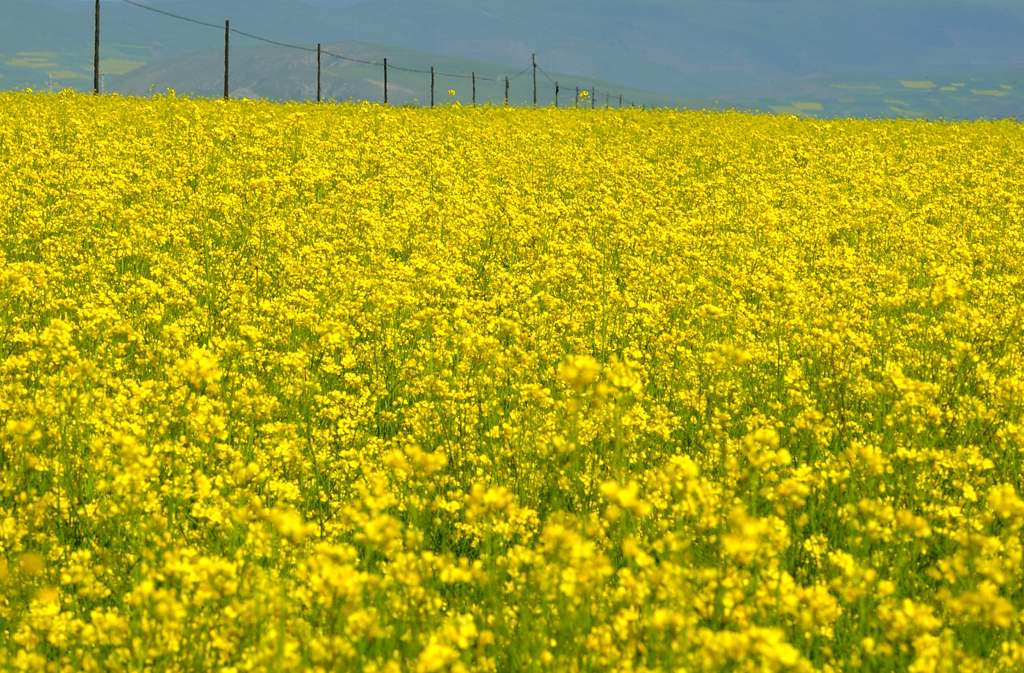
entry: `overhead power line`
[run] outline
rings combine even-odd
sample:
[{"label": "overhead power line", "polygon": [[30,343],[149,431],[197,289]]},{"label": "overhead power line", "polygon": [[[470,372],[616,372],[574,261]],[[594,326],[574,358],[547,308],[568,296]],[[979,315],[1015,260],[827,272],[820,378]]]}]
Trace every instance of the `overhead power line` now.
[{"label": "overhead power line", "polygon": [[[548,73],[544,69],[538,65],[537,68],[543,75],[546,79],[547,78],[557,89],[561,84],[557,81]],[[622,95],[618,93],[618,98],[621,107],[623,103],[628,104],[631,108],[636,105],[630,100],[624,100]],[[570,82],[567,86],[575,84],[574,82]]]},{"label": "overhead power line", "polygon": [[412,73],[421,74],[430,74],[430,70],[425,70],[394,65],[389,63],[389,67],[395,70]]},{"label": "overhead power line", "polygon": [[521,76],[525,74],[531,70],[533,66],[531,65],[517,73],[508,77],[509,81],[512,81]]},{"label": "overhead power line", "polygon": [[383,66],[384,62],[371,61],[354,57],[338,54],[324,49],[323,54],[342,60],[368,65],[379,66]]},{"label": "overhead power line", "polygon": [[124,3],[152,12],[183,21],[202,26],[213,28],[220,30],[224,27],[219,24],[215,24],[185,16],[146,5],[135,0],[122,0]]},{"label": "overhead power line", "polygon": [[316,49],[314,48],[291,44],[274,40],[236,29],[231,29],[231,32],[252,39],[273,45],[296,50],[300,50],[306,52],[316,53]]},{"label": "overhead power line", "polygon": [[[506,104],[508,100],[508,84],[532,70],[539,70],[556,88],[556,101],[559,83],[534,61],[531,65],[512,75],[488,77],[472,73],[455,73],[435,70],[435,68],[425,69],[396,65],[386,59],[379,61],[356,57],[323,49],[321,45],[309,46],[282,41],[234,28],[226,21],[222,24],[214,23],[162,9],[136,0],[122,0],[125,4],[166,17],[196,25],[225,31],[225,98],[227,94],[229,41],[226,36],[232,33],[267,44],[289,49],[317,55],[317,90],[320,91],[320,81],[319,60],[322,55],[349,62],[384,68],[386,82],[388,69],[431,76],[432,95],[434,82],[437,76],[474,81],[474,99],[475,97],[475,81],[499,82],[504,79],[506,86]],[[97,57],[94,69],[97,79],[99,75],[98,53],[99,43],[99,4],[97,0],[96,21],[96,41]],[[385,90],[385,102],[388,94]]]}]

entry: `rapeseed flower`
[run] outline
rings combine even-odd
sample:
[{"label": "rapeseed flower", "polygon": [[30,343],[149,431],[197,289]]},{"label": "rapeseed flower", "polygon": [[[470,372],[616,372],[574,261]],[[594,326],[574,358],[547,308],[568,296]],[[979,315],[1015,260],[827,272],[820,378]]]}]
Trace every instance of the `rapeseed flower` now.
[{"label": "rapeseed flower", "polygon": [[738,113],[398,108],[84,96],[0,93],[0,666],[14,671],[255,670],[474,671],[816,672],[1024,670],[1024,496],[1022,492],[1024,243],[1024,130],[1014,122],[819,121]]}]

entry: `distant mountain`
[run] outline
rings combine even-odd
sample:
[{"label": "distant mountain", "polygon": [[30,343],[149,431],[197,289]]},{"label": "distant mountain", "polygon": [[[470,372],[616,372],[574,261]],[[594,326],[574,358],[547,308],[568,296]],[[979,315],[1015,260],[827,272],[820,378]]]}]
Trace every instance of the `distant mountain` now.
[{"label": "distant mountain", "polygon": [[[528,72],[511,73],[509,66],[354,42],[323,44],[322,93],[324,100],[358,100],[381,101],[383,97],[383,68],[335,58],[328,54],[340,54],[359,60],[379,63],[387,56],[390,63],[421,68],[424,63],[434,64],[436,70],[435,93],[437,104],[473,103],[472,81],[466,76],[452,78],[451,74],[475,73],[477,77],[477,102],[502,104],[504,100],[504,76],[519,74],[510,83],[510,102],[514,105],[526,105],[532,101],[532,82]],[[316,95],[315,54],[263,46],[232,49],[231,92],[233,97],[259,97],[280,100],[314,100]],[[177,93],[211,97],[223,95],[223,51],[204,50],[147,65],[121,77],[111,78],[109,89],[137,96],[173,88]],[[617,99],[606,101],[605,95],[611,90],[624,95],[624,102],[639,105],[669,105],[672,101],[668,97],[607,82],[552,73],[552,77],[575,83],[562,88],[559,101],[564,106],[573,105],[576,94],[574,86],[597,87],[599,104],[619,104]],[[390,103],[428,105],[430,100],[430,74],[390,68],[388,88]],[[555,92],[551,79],[539,78],[538,95],[541,105],[553,104]]]},{"label": "distant mountain", "polygon": [[[1024,30],[1024,3],[1017,0],[630,0],[260,0],[143,0],[146,4],[215,23],[231,16],[233,27],[289,42],[358,45],[394,59],[418,60],[413,66],[473,64],[514,72],[526,66],[533,51],[546,72],[575,73],[583,84],[593,77],[680,104],[706,100],[718,105],[823,115],[918,116],[947,117],[1018,116],[1024,108],[1024,52],[1018,45]],[[205,91],[213,85],[215,53],[222,38],[217,30],[169,19],[114,0],[104,0],[104,52],[108,85],[139,92],[173,79],[186,90]],[[0,87],[88,85],[92,3],[85,0],[6,0],[6,19],[0,26]],[[237,37],[234,44],[255,59],[251,78],[244,59],[237,59],[239,81],[255,95],[300,98],[308,83],[284,86],[280,81],[304,70],[301,53],[284,56],[284,51]],[[373,93],[372,73],[338,67],[337,91]]]}]

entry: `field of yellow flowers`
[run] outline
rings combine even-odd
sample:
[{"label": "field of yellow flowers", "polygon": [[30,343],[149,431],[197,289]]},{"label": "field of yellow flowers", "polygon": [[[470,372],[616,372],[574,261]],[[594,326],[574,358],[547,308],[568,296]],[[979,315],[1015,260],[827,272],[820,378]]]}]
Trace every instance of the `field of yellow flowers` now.
[{"label": "field of yellow flowers", "polygon": [[1024,670],[1024,331],[1024,127],[1014,122],[817,121],[726,113],[332,106],[0,93],[0,669],[14,671],[352,671],[408,673],[518,671],[1019,673]]}]

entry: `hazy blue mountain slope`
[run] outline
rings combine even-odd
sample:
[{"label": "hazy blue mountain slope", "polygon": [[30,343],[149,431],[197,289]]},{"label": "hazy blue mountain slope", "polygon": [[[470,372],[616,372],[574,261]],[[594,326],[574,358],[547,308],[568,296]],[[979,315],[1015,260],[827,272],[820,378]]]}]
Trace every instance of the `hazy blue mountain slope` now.
[{"label": "hazy blue mountain slope", "polygon": [[[535,50],[543,68],[595,78],[682,100],[719,100],[720,104],[771,109],[803,104],[801,111],[816,114],[884,114],[970,117],[1019,114],[1022,108],[1024,2],[1017,0],[631,0],[277,0],[148,0],[149,4],[216,23],[229,16],[236,28],[302,44],[354,42],[391,46],[387,51],[436,61],[445,56],[461,61],[498,64],[511,69],[525,67]],[[88,81],[91,39],[91,2],[84,0],[9,0],[11,20],[0,24],[0,87],[83,84]],[[187,56],[219,48],[223,37],[217,30],[169,20],[113,0],[104,0],[104,46],[109,84],[144,64],[170,71]],[[260,46],[239,36],[234,41],[239,49]],[[277,69],[273,57],[268,55],[264,68]],[[259,95],[275,95],[276,89],[261,87]],[[269,72],[266,78],[276,81],[282,75]]]},{"label": "hazy blue mountain slope", "polygon": [[[314,55],[266,47],[234,49],[230,91],[234,97],[264,97],[280,100],[311,100],[315,98],[315,59]],[[472,101],[471,81],[449,77],[442,73],[477,72],[477,99],[479,103],[502,104],[504,97],[503,76],[510,71],[499,64],[351,42],[324,44],[326,50],[376,62],[387,56],[395,63],[434,63],[438,72],[435,89],[436,102],[440,105],[457,101],[469,105]],[[223,89],[222,71],[223,57],[219,50],[206,50],[152,64],[112,80],[111,89],[134,95],[162,92],[170,88],[182,95],[221,96]],[[383,96],[383,73],[380,67],[338,60],[324,56],[322,77],[323,97],[327,100],[361,100],[380,101]],[[430,75],[391,69],[389,79],[389,100],[395,104],[430,104]],[[671,102],[668,98],[598,80],[572,78],[584,87],[598,87],[600,104],[605,105],[604,93],[613,90],[623,93],[626,100],[645,105],[665,105]],[[521,75],[511,83],[510,102],[516,105],[529,104],[532,99],[532,85],[528,75]],[[553,85],[542,77],[538,86],[540,104],[554,103]],[[564,87],[559,102],[565,106],[572,105],[575,94],[573,87]],[[555,77],[569,78],[554,72]]]}]

